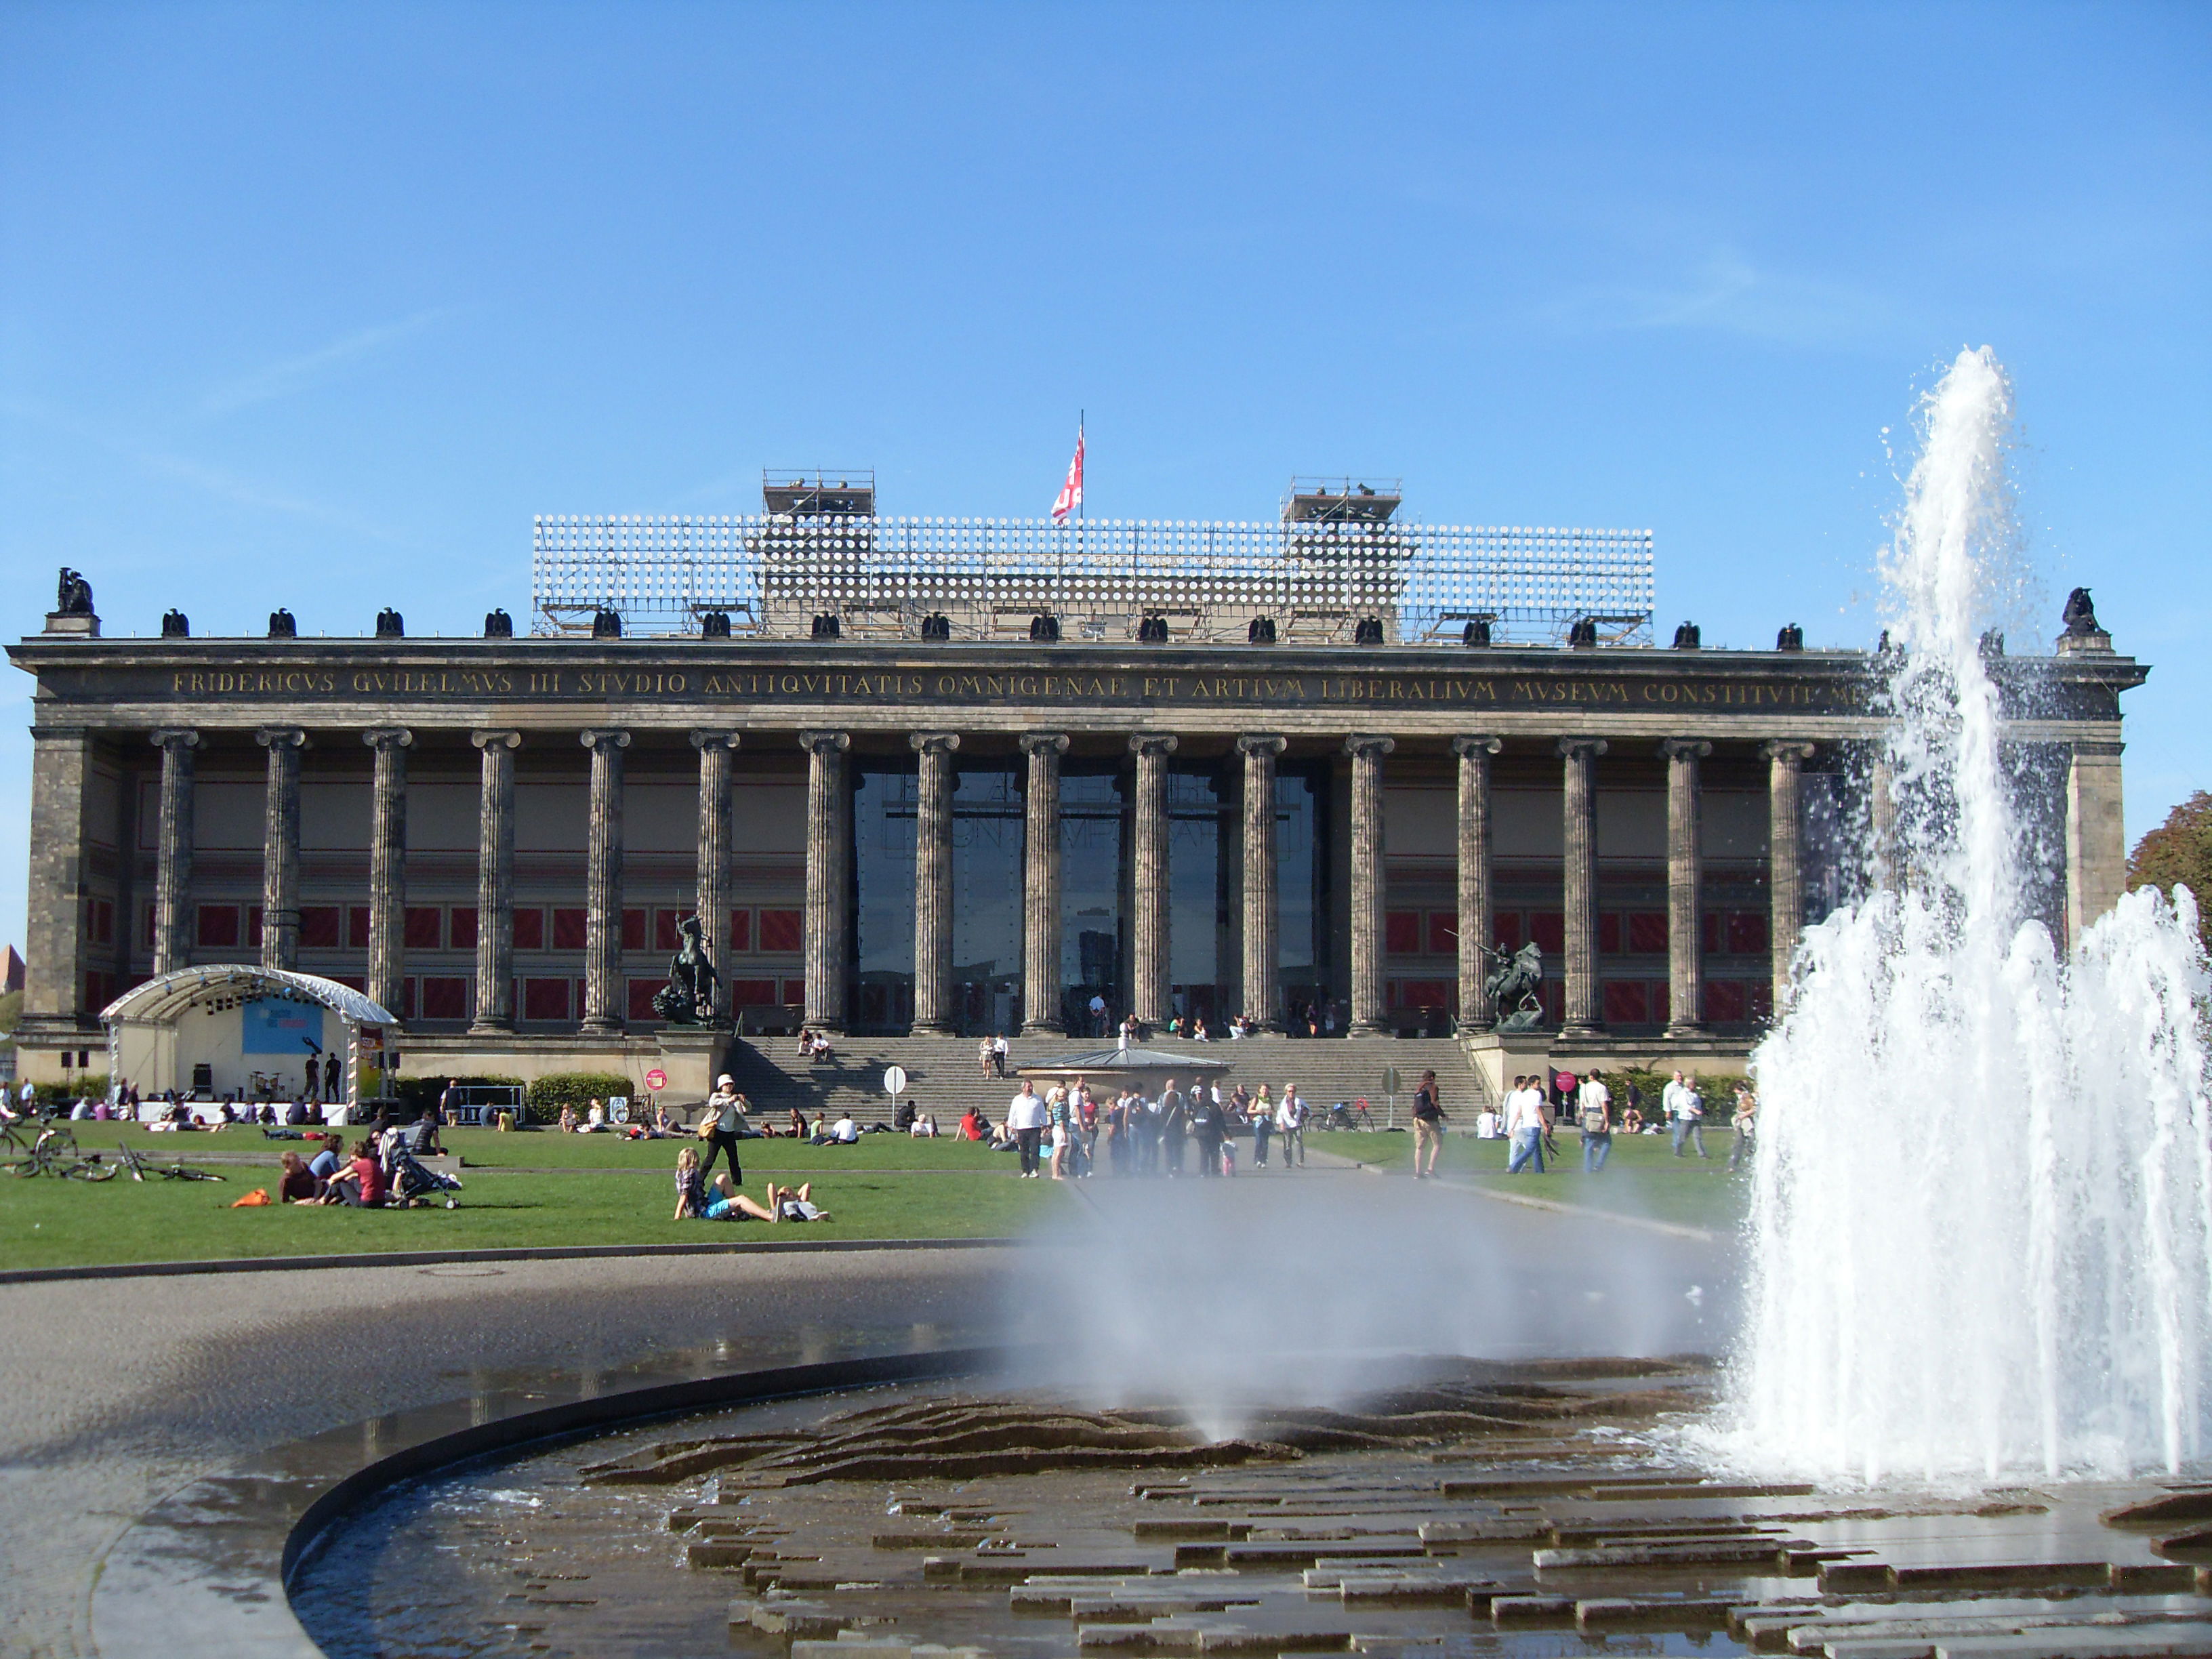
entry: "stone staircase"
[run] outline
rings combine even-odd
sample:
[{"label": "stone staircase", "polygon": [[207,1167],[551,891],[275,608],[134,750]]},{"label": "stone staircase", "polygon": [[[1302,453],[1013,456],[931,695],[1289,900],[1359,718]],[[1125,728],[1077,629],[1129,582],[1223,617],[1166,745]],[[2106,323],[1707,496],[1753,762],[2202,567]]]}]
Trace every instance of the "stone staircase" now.
[{"label": "stone staircase", "polygon": [[[909,1075],[907,1094],[948,1129],[972,1103],[996,1120],[1020,1086],[1018,1077],[985,1079],[979,1074],[976,1039],[919,1036],[846,1037],[836,1042],[831,1064],[812,1065],[800,1056],[796,1037],[753,1036],[732,1042],[726,1067],[753,1106],[756,1121],[782,1119],[795,1104],[811,1116],[848,1110],[862,1124],[888,1121],[893,1109],[881,1085],[884,1068],[896,1063]],[[1383,1070],[1395,1066],[1403,1076],[1395,1118],[1401,1127],[1410,1120],[1411,1097],[1424,1068],[1437,1071],[1444,1108],[1455,1127],[1470,1128],[1489,1093],[1457,1040],[1378,1037],[1312,1040],[1270,1036],[1198,1044],[1156,1035],[1144,1047],[1226,1064],[1218,1076],[1224,1092],[1240,1081],[1250,1091],[1265,1083],[1276,1095],[1293,1082],[1310,1107],[1323,1110],[1334,1102],[1367,1098],[1378,1121],[1384,1116]],[[1009,1066],[1043,1062],[1111,1047],[1093,1038],[1011,1038]]]}]

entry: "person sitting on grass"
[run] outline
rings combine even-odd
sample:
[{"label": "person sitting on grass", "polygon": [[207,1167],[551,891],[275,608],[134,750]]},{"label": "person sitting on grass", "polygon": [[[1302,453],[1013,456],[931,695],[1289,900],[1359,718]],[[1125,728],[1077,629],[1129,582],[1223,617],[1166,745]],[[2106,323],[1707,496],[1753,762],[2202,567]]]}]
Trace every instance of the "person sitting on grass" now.
[{"label": "person sitting on grass", "polygon": [[296,1152],[288,1150],[281,1154],[280,1160],[283,1172],[278,1185],[277,1197],[282,1203],[302,1204],[316,1202],[319,1182]]},{"label": "person sitting on grass", "polygon": [[959,1137],[965,1140],[975,1142],[985,1141],[988,1137],[988,1126],[978,1109],[971,1104],[963,1114],[958,1126]]},{"label": "person sitting on grass", "polygon": [[919,1139],[933,1139],[937,1137],[939,1133],[937,1121],[933,1113],[918,1113],[908,1127],[908,1132],[910,1137]]},{"label": "person sitting on grass", "polygon": [[836,1123],[826,1130],[820,1130],[809,1140],[811,1145],[853,1145],[858,1142],[860,1134],[856,1124],[848,1109],[842,1112]]},{"label": "person sitting on grass", "polygon": [[313,1196],[319,1199],[327,1189],[329,1182],[338,1176],[342,1168],[342,1138],[335,1133],[327,1133],[317,1139],[321,1148],[310,1160],[307,1168],[315,1182]]},{"label": "person sitting on grass", "polygon": [[701,1176],[698,1152],[695,1147],[688,1146],[679,1150],[675,1170],[676,1206],[672,1220],[700,1218],[705,1211],[704,1184]]},{"label": "person sitting on grass", "polygon": [[324,1195],[318,1201],[325,1205],[343,1205],[354,1207],[375,1207],[384,1205],[388,1186],[373,1141],[365,1139],[354,1143],[350,1166],[328,1182]]},{"label": "person sitting on grass", "polygon": [[576,1132],[578,1125],[577,1115],[572,1105],[563,1103],[558,1116],[556,1127],[559,1133],[572,1133]]}]

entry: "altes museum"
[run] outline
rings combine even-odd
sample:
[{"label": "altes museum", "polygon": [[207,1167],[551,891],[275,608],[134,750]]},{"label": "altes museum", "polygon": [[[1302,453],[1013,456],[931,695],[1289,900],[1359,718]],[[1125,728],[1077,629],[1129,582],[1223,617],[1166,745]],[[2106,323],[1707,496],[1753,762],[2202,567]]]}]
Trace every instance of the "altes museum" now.
[{"label": "altes museum", "polygon": [[[58,609],[9,654],[37,679],[23,1072],[46,1081],[107,1066],[101,1012],[139,982],[205,964],[252,963],[348,986],[396,1021],[378,1039],[409,1073],[520,1074],[646,1062],[743,1030],[811,1025],[855,1033],[1090,1032],[1094,1002],[1146,1021],[1316,1018],[1333,1033],[1478,1031],[1516,1014],[1564,1055],[1741,1053],[1771,1012],[1801,930],[1872,881],[1910,878],[1845,850],[1881,842],[1889,805],[1881,653],[1808,648],[1793,625],[1767,650],[1706,649],[1691,625],[1656,640],[1648,532],[1434,526],[1401,520],[1395,488],[1302,480],[1275,519],[1243,524],[878,518],[872,481],[773,475],[753,517],[547,519],[538,523],[528,632],[493,612],[478,638],[413,638],[393,611],[365,638],[303,638],[282,611],[262,637],[203,637],[173,611],[159,639],[103,639],[85,580],[65,572]],[[2043,881],[2038,908],[2063,939],[2110,908],[2124,887],[2120,693],[2143,682],[2078,594],[2049,653],[1984,641],[2007,702],[2011,765]],[[706,1028],[668,1032],[653,1001],[695,914],[720,982]],[[1512,1010],[1492,1006],[1490,975],[1528,943],[1541,949],[1541,982]]]}]

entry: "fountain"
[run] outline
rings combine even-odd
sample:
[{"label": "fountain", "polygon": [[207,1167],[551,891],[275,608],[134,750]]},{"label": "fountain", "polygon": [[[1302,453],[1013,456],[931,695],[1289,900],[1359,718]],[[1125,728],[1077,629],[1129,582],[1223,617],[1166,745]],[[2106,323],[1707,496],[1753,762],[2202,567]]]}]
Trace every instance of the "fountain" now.
[{"label": "fountain", "polygon": [[2178,1470],[2203,1454],[2212,1389],[2212,1109],[2207,1103],[2206,969],[2191,896],[2134,892],[2064,951],[2027,903],[2030,860],[2007,793],[1999,696],[1981,641],[2016,578],[2018,545],[2004,462],[2013,421],[2010,386],[1985,348],[1962,352],[1921,405],[1922,446],[1884,568],[1894,650],[1881,654],[1896,818],[1870,895],[1807,932],[1788,1008],[1754,1057],[1762,1103],[1745,1326],[1715,1447],[1739,1468],[1824,1480],[1987,1485],[2017,1479]]}]

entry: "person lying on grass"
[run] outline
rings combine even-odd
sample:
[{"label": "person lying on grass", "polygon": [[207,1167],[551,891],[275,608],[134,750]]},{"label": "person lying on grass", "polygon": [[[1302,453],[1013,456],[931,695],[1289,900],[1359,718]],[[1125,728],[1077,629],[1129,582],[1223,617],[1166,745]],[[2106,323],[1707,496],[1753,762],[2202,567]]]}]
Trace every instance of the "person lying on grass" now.
[{"label": "person lying on grass", "polygon": [[793,1188],[768,1185],[765,1205],[738,1191],[727,1171],[718,1173],[710,1185],[699,1180],[697,1152],[691,1147],[680,1150],[675,1175],[678,1199],[674,1219],[804,1221],[829,1220],[829,1214],[811,1202],[811,1182]]}]

